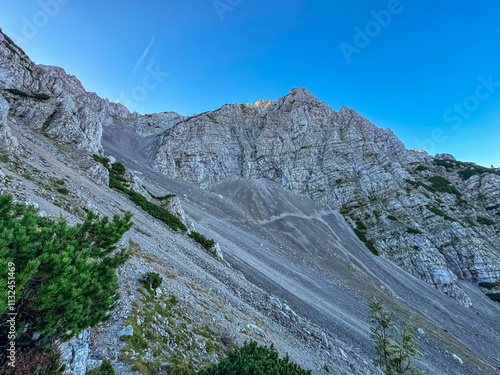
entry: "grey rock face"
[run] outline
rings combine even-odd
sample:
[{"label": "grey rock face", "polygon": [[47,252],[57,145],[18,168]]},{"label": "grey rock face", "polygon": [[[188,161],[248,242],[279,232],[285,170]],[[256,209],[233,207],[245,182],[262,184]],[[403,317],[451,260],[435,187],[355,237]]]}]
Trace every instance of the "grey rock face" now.
[{"label": "grey rock face", "polygon": [[[414,275],[432,283],[437,287],[467,305],[471,305],[470,300],[456,284],[457,279],[477,281],[500,279],[500,250],[498,246],[498,216],[484,209],[499,203],[500,175],[489,172],[474,176],[464,181],[457,173],[436,164],[436,160],[456,161],[450,154],[440,154],[435,159],[422,152],[407,150],[391,130],[381,130],[351,109],[344,107],[337,112],[302,88],[298,88],[276,101],[226,105],[219,109],[182,120],[158,138],[152,166],[170,177],[182,179],[205,186],[232,176],[270,179],[279,183],[283,188],[308,195],[317,201],[342,210],[351,225],[363,233],[381,255],[393,261]],[[432,180],[437,175],[449,182],[450,189],[433,188]],[[477,225],[477,216],[487,216],[495,225]],[[458,193],[454,193],[451,187],[456,187]]]},{"label": "grey rock face", "polygon": [[[0,32],[0,141],[4,149],[15,149],[16,139],[10,135],[9,122],[28,126],[50,138],[60,147],[89,154],[102,152],[101,139],[104,127],[134,132],[138,140],[147,139],[147,147],[137,151],[157,170],[171,177],[197,183],[204,187],[230,177],[263,178],[275,181],[285,189],[310,196],[316,201],[341,210],[345,218],[370,248],[412,274],[429,282],[469,306],[471,301],[457,285],[457,279],[473,281],[494,281],[500,278],[499,226],[500,222],[500,171],[493,169],[479,169],[456,160],[451,154],[441,154],[431,157],[426,153],[407,149],[391,130],[378,128],[353,110],[346,107],[336,111],[303,88],[295,88],[287,95],[275,101],[225,105],[217,110],[188,117],[171,112],[143,115],[131,113],[122,105],[110,102],[86,91],[76,77],[68,75],[60,68],[33,64],[25,53]],[[86,171],[97,183],[107,185],[109,177],[102,167],[93,166]],[[192,231],[195,227],[174,198],[168,206]],[[139,180],[135,185],[137,191],[142,189]]]},{"label": "grey rock face", "polygon": [[117,333],[117,337],[120,337],[129,335],[133,335],[133,327],[129,325],[129,326],[124,327],[122,330]]},{"label": "grey rock face", "polygon": [[[9,101],[11,118],[22,124],[44,133],[47,137],[55,140],[62,146],[87,150],[97,154],[101,149],[100,141],[102,134],[102,125],[112,121],[112,116],[128,117],[131,113],[123,106],[100,98],[94,93],[87,93],[76,77],[68,75],[62,68],[34,64],[23,51],[16,46],[7,36],[0,32],[0,89],[4,97]],[[43,93],[45,97],[35,97]]]},{"label": "grey rock face", "polygon": [[87,368],[87,362],[89,354],[89,342],[90,340],[88,330],[83,330],[78,337],[75,337],[66,342],[63,342],[59,347],[61,354],[61,362],[66,364],[66,368],[63,374],[85,375]]},{"label": "grey rock face", "polygon": [[8,123],[8,117],[9,105],[2,95],[0,95],[0,145],[4,150],[12,151],[16,148],[17,144],[17,139],[11,135],[11,130]]}]

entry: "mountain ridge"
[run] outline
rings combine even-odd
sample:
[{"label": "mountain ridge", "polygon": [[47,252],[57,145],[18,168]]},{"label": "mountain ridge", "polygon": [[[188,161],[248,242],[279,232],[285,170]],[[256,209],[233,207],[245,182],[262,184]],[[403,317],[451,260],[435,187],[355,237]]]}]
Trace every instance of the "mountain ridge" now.
[{"label": "mountain ridge", "polygon": [[[117,324],[96,329],[100,349],[120,345],[115,337],[102,339],[101,332],[113,332],[130,312],[134,292],[124,287],[138,284],[137,270],[171,271],[176,267],[211,290],[240,306],[235,324],[229,325],[223,311],[215,318],[216,307],[203,313],[245,339],[250,334],[246,321],[263,324],[269,332],[249,336],[268,343],[279,337],[279,345],[312,368],[312,360],[332,361],[340,374],[375,374],[379,371],[366,360],[370,357],[366,304],[372,294],[384,299],[399,315],[410,319],[423,331],[420,343],[429,355],[423,364],[439,373],[474,374],[493,374],[500,365],[493,352],[499,336],[496,320],[499,308],[483,294],[477,283],[499,279],[498,227],[500,200],[498,171],[454,160],[451,155],[428,156],[425,152],[407,150],[390,129],[383,130],[345,106],[335,111],[304,88],[296,88],[275,101],[259,101],[255,104],[227,104],[218,109],[190,117],[171,112],[142,115],[85,90],[76,77],[67,75],[62,68],[35,65],[4,33],[0,33],[0,145],[6,154],[2,154],[1,191],[13,193],[18,201],[36,202],[53,217],[60,212],[77,222],[82,209],[91,208],[108,215],[131,209],[138,221],[131,234],[144,249],[142,256],[121,272],[123,303],[116,316]],[[218,240],[233,270],[193,245],[187,236],[174,232],[135,207],[126,197],[109,188],[109,171],[93,159],[94,154],[122,162],[128,169],[132,188],[157,204],[154,195],[177,194],[176,201],[203,232]],[[197,286],[190,289],[173,278],[167,284],[181,297],[191,296]],[[67,197],[56,192],[49,182],[65,179],[69,192]],[[259,310],[258,321],[244,314],[251,309]],[[464,366],[452,357],[455,353],[466,362]],[[288,304],[277,303],[273,295]],[[244,321],[244,328],[239,327],[236,321]]]},{"label": "mountain ridge", "polygon": [[[456,284],[458,278],[478,282],[500,280],[499,239],[498,216],[494,210],[485,210],[500,203],[500,177],[492,170],[482,167],[482,172],[463,179],[458,178],[450,164],[444,167],[437,164],[442,156],[432,157],[423,152],[407,150],[391,129],[380,129],[349,107],[341,107],[338,112],[319,100],[305,88],[297,87],[275,101],[260,100],[255,104],[226,104],[215,110],[191,116],[183,116],[173,112],[142,115],[86,91],[76,77],[67,75],[62,68],[33,64],[23,52],[14,53],[15,47],[3,33],[1,50],[0,83],[4,89],[50,93],[50,99],[33,103],[7,91],[11,117],[56,140],[60,146],[102,154],[102,129],[114,125],[130,127],[139,137],[151,137],[147,147],[142,148],[154,169],[169,176],[206,186],[227,177],[264,178],[279,181],[283,188],[308,195],[316,201],[337,209],[350,210],[347,220],[380,254],[468,305],[470,301]],[[467,198],[483,196],[482,207],[464,207],[469,213],[460,220],[453,219],[454,206],[460,203],[471,205]],[[458,187],[458,194],[453,194],[443,185],[437,192],[427,180],[437,176],[445,179],[441,184]],[[447,156],[450,163],[457,164],[455,169],[472,168]],[[478,217],[485,218],[494,225],[477,225]],[[448,254],[460,254],[458,261]],[[477,237],[479,246],[469,237]],[[4,137],[15,142],[11,136]]]}]

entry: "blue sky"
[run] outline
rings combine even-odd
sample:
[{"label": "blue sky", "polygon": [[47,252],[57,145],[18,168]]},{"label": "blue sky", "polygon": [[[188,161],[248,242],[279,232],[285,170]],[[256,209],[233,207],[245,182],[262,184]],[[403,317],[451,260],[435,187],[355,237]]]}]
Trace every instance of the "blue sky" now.
[{"label": "blue sky", "polygon": [[305,87],[336,110],[345,105],[354,109],[382,128],[391,128],[408,148],[425,149],[431,153],[448,152],[463,160],[500,168],[500,29],[497,25],[500,17],[499,0],[468,1],[392,0],[388,1],[258,0],[152,0],[148,1],[116,0],[2,0],[0,27],[17,42],[35,62],[60,66],[79,78],[87,89],[115,101],[119,99],[137,112],[148,113],[171,110],[187,115],[215,109],[226,103],[276,99],[298,86]]}]

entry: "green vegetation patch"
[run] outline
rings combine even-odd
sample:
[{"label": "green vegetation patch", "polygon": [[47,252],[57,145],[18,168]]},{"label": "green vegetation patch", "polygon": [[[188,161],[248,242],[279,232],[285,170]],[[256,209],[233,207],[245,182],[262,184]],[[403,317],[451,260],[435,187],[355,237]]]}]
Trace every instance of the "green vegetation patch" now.
[{"label": "green vegetation patch", "polygon": [[375,248],[374,243],[366,238],[366,233],[360,230],[356,229],[354,229],[354,231],[358,237],[365,245],[374,255],[378,256],[379,254],[378,250]]},{"label": "green vegetation patch", "polygon": [[496,288],[500,288],[500,280],[495,281],[497,282],[480,282],[478,285],[483,288],[487,288],[485,289],[491,290]]},{"label": "green vegetation patch", "polygon": [[210,364],[206,354],[216,354],[220,357],[223,353],[220,338],[206,326],[196,326],[194,322],[188,318],[184,307],[175,296],[157,295],[149,289],[140,288],[141,299],[133,302],[134,310],[126,319],[125,324],[132,326],[134,334],[122,337],[126,344],[119,357],[131,365],[133,370],[143,375],[161,374],[165,373],[172,374],[196,374],[195,369]]},{"label": "green vegetation patch", "polygon": [[[2,225],[0,236],[0,269],[11,271],[15,281],[15,287],[0,289],[0,314],[6,314],[8,289],[15,292],[17,317],[18,335],[29,340],[29,335],[38,332],[51,338],[58,337],[65,339],[80,333],[84,329],[109,319],[111,311],[119,298],[116,268],[122,265],[129,259],[130,255],[127,249],[117,249],[116,244],[131,226],[132,213],[127,212],[122,219],[116,214],[111,221],[108,217],[101,218],[91,210],[87,211],[87,216],[83,222],[71,227],[63,217],[56,220],[38,216],[34,208],[12,203],[12,196],[0,196],[0,221]],[[0,275],[0,285],[7,285],[7,271]],[[7,326],[0,327],[0,337],[7,337]],[[24,334],[23,328],[29,328]]]},{"label": "green vegetation patch", "polygon": [[464,180],[466,180],[475,175],[481,175],[487,173],[492,173],[500,175],[500,172],[493,169],[480,166],[473,163],[464,162],[444,159],[445,160],[435,160],[433,161],[435,165],[441,166],[445,167],[447,171],[457,170],[460,177]]},{"label": "green vegetation patch", "polygon": [[415,170],[417,171],[421,171],[430,170],[428,169],[430,168],[425,165],[420,164],[420,165],[417,166]]},{"label": "green vegetation patch", "polygon": [[375,345],[375,351],[378,357],[374,360],[374,364],[382,368],[386,374],[393,375],[402,375],[406,373],[412,373],[418,375],[429,375],[429,370],[421,371],[413,366],[413,362],[422,358],[423,354],[420,350],[414,343],[417,337],[413,333],[413,328],[406,324],[402,327],[396,323],[393,313],[385,309],[383,305],[373,298],[370,304],[369,323],[375,325],[369,328],[371,332],[370,337]]},{"label": "green vegetation patch", "polygon": [[69,194],[69,190],[65,187],[61,187],[57,188],[57,190],[60,194],[65,195]]},{"label": "green vegetation patch", "polygon": [[115,371],[110,361],[109,360],[105,360],[98,369],[94,369],[86,372],[86,375],[115,375]]},{"label": "green vegetation patch", "polygon": [[495,223],[494,221],[488,218],[480,216],[477,216],[477,222],[482,225],[494,225]]},{"label": "green vegetation patch", "polygon": [[452,194],[459,196],[461,196],[461,193],[457,190],[455,186],[452,185],[450,181],[449,182],[446,178],[439,176],[435,176],[428,178],[428,180],[432,184],[432,188],[440,192]]},{"label": "green vegetation patch", "polygon": [[152,216],[164,222],[171,228],[175,230],[187,231],[187,228],[181,220],[164,208],[156,205],[146,200],[144,196],[132,190],[125,189],[125,192],[130,198],[132,202],[133,202],[147,212]]},{"label": "green vegetation patch", "polygon": [[343,205],[340,209],[340,213],[343,215],[347,215],[352,211],[353,207],[350,207],[346,205]]},{"label": "green vegetation patch", "polygon": [[188,234],[189,237],[193,239],[197,242],[207,251],[213,248],[216,242],[212,239],[208,239],[203,235],[195,231],[193,231]]},{"label": "green vegetation patch", "polygon": [[280,358],[278,352],[271,343],[271,347],[263,346],[259,346],[255,341],[249,343],[245,343],[243,347],[229,351],[227,357],[222,359],[219,363],[200,370],[199,375],[254,375],[276,374],[299,375],[308,375],[312,374],[312,370],[304,370],[297,364],[289,360],[288,353],[285,357]]},{"label": "green vegetation patch", "polygon": [[412,234],[421,234],[422,232],[417,229],[409,227],[408,226],[406,232]]},{"label": "green vegetation patch", "polygon": [[492,300],[496,302],[499,302],[500,304],[500,293],[486,293],[487,296]]},{"label": "green vegetation patch", "polygon": [[364,231],[368,230],[367,229],[367,228],[363,222],[361,220],[357,219],[355,222],[358,229]]},{"label": "green vegetation patch", "polygon": [[108,158],[104,158],[94,154],[93,156],[94,160],[102,164],[109,172],[109,187],[117,190],[128,195],[132,202],[133,202],[142,209],[147,212],[152,216],[162,221],[174,230],[187,231],[187,227],[183,224],[181,220],[164,208],[156,205],[150,202],[141,194],[127,188],[128,181],[124,177],[126,170],[122,163],[116,162],[110,165],[110,161]]},{"label": "green vegetation patch", "polygon": [[163,279],[158,273],[154,272],[148,272],[145,276],[145,277],[140,279],[140,281],[149,292],[153,292],[162,284],[163,280]]},{"label": "green vegetation patch", "polygon": [[50,96],[44,93],[37,93],[29,94],[20,90],[16,89],[7,89],[6,91],[14,95],[25,98],[31,98],[40,101],[44,101],[50,99]]},{"label": "green vegetation patch", "polygon": [[458,221],[457,220],[451,217],[438,208],[434,206],[427,205],[427,209],[436,215],[440,216],[447,220],[454,222]]},{"label": "green vegetation patch", "polygon": [[500,208],[500,204],[496,204],[498,205],[489,206],[485,208],[488,211],[495,210],[499,208]]}]

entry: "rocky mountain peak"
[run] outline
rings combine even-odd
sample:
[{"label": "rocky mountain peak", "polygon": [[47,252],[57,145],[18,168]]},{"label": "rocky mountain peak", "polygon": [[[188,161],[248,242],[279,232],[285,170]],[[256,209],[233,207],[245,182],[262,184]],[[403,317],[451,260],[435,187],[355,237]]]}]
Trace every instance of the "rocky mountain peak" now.
[{"label": "rocky mountain peak", "polygon": [[274,181],[284,189],[311,197],[315,201],[341,211],[347,220],[372,251],[396,263],[410,273],[429,282],[467,305],[472,303],[458,284],[458,280],[477,281],[494,281],[500,278],[499,234],[500,208],[500,176],[497,170],[457,161],[448,153],[431,158],[426,153],[408,150],[390,129],[381,129],[351,108],[343,107],[337,112],[304,88],[298,86],[276,101],[260,100],[254,104],[228,104],[214,111],[191,116],[182,116],[174,112],[141,115],[86,91],[76,77],[70,76],[61,68],[35,65],[4,34],[0,34],[0,92],[5,100],[0,100],[0,133],[4,136],[3,145],[7,148],[15,142],[9,130],[10,125],[25,126],[43,135],[69,152],[103,153],[102,136],[105,130],[119,141],[124,131],[133,134],[134,154],[139,155],[155,170],[168,176],[207,187],[228,178],[265,179]]},{"label": "rocky mountain peak", "polygon": [[317,105],[321,103],[310,91],[305,88],[301,87],[297,87],[293,89],[287,94],[283,97],[279,98],[277,102],[278,106],[287,105],[291,105],[297,103],[301,105],[305,104],[310,105]]}]

